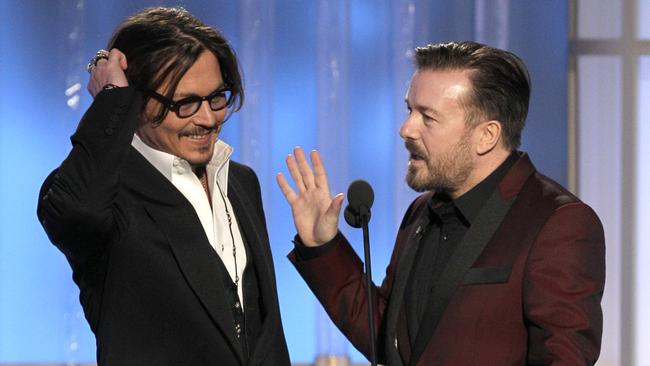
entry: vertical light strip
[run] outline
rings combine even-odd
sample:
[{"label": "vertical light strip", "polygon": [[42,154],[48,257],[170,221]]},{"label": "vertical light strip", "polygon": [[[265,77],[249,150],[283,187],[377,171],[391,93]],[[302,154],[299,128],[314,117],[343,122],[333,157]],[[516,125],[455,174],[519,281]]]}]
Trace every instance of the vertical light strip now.
[{"label": "vertical light strip", "polygon": [[[332,192],[345,192],[349,181],[348,161],[349,151],[348,131],[350,127],[348,104],[349,96],[349,37],[350,3],[345,0],[320,0],[318,4],[317,27],[317,68],[316,73],[317,81],[317,148],[321,153],[328,168],[329,185]],[[320,304],[317,304],[317,364],[337,365],[347,362],[348,350],[348,342],[333,324]]]},{"label": "vertical light strip", "polygon": [[349,119],[349,68],[350,38],[349,34],[350,6],[349,2],[344,0],[320,0],[318,8],[317,33],[317,68],[316,72],[317,80],[317,147],[321,152],[323,157],[331,162],[328,166],[328,176],[332,192],[345,192],[348,184],[348,166],[349,142],[348,131],[351,127]]},{"label": "vertical light strip", "polygon": [[[567,130],[567,166],[568,188],[571,192],[577,193],[578,175],[578,159],[577,152],[579,140],[577,132],[578,124],[578,118],[577,99],[578,95],[577,82],[578,75],[577,64],[577,57],[572,47],[569,57],[568,72],[568,88],[567,92],[568,104],[567,117],[568,121]],[[573,47],[577,38],[577,0],[569,0],[569,39]]]},{"label": "vertical light strip", "polygon": [[578,195],[597,212],[604,226],[607,250],[606,263],[607,267],[605,293],[602,304],[604,315],[604,331],[600,365],[618,365],[620,358],[620,318],[622,305],[621,276],[621,203],[622,179],[619,173],[622,169],[622,61],[620,56],[578,56],[577,62],[578,72],[577,87],[580,92],[577,99],[579,115],[577,132],[579,137],[578,156],[579,175],[578,180]]},{"label": "vertical light strip", "polygon": [[623,2],[632,1],[637,0],[614,0],[604,1],[578,0],[578,22],[577,27],[578,37],[582,39],[616,39],[622,36],[622,20],[621,15]]},{"label": "vertical light strip", "polygon": [[509,16],[510,0],[475,0],[476,9],[475,14],[475,37],[477,41],[495,47],[503,49],[507,49],[509,44]]},{"label": "vertical light strip", "polygon": [[641,39],[646,40],[650,39],[650,22],[647,20],[650,19],[650,1],[646,0],[639,0],[637,16],[638,32],[638,38]]},{"label": "vertical light strip", "polygon": [[634,360],[637,350],[647,352],[647,344],[640,348],[636,347],[637,311],[635,300],[638,292],[637,271],[635,259],[638,244],[635,240],[635,229],[640,223],[636,221],[635,210],[638,204],[635,191],[638,186],[636,164],[637,159],[636,150],[636,132],[638,120],[637,109],[638,64],[637,31],[637,8],[638,0],[621,1],[622,39],[620,43],[624,47],[621,55],[623,60],[622,107],[621,116],[624,123],[622,140],[621,199],[621,268],[619,284],[621,288],[621,305],[620,320],[621,336],[620,340],[621,348],[621,365],[645,365],[647,360],[643,360],[643,364],[637,363],[642,360]]},{"label": "vertical light strip", "polygon": [[73,110],[78,110],[82,96],[87,89],[81,85],[85,78],[85,65],[90,55],[84,54],[84,45],[86,37],[85,32],[85,21],[84,23],[85,4],[85,0],[78,0],[76,1],[61,1],[60,6],[62,12],[61,18],[67,20],[64,24],[64,31],[65,41],[62,45],[65,53],[68,57],[66,57],[65,86],[64,95],[66,99],[66,105]]},{"label": "vertical light strip", "polygon": [[[64,54],[67,55],[65,65],[65,85],[61,95],[70,111],[79,111],[82,99],[89,97],[83,84],[86,77],[86,64],[90,55],[86,55],[84,46],[86,41],[85,0],[59,1],[60,19],[66,20],[62,24],[62,34],[65,38],[62,45]],[[66,294],[60,298],[64,301],[63,328],[63,354],[67,365],[74,365],[80,362],[85,355],[93,354],[95,349],[94,339],[88,338],[88,328],[84,314],[79,301],[79,290],[75,284],[66,279]],[[72,122],[66,120],[67,124]]]},{"label": "vertical light strip", "polygon": [[648,188],[650,184],[650,103],[650,56],[644,56],[640,58],[638,84],[636,146],[636,199],[635,222],[637,223],[634,238],[636,245],[635,259],[636,263],[635,313],[634,321],[635,325],[635,365],[646,365],[650,356],[650,351],[648,347],[650,343],[650,241],[650,192]]},{"label": "vertical light strip", "polygon": [[415,0],[397,0],[392,3],[393,24],[392,33],[393,37],[392,42],[390,59],[392,60],[392,85],[393,119],[395,135],[393,149],[393,184],[394,200],[393,205],[394,209],[394,228],[398,228],[402,219],[402,214],[406,209],[415,196],[412,190],[406,185],[405,180],[408,158],[407,151],[398,133],[401,124],[406,116],[406,109],[404,101],[411,75],[414,69],[412,61],[416,44],[416,12],[426,13],[426,6]]},{"label": "vertical light strip", "polygon": [[271,111],[273,90],[272,86],[271,59],[273,50],[274,0],[260,2],[255,0],[243,0],[241,4],[240,32],[241,36],[241,55],[240,60],[244,74],[245,106],[240,112],[240,137],[241,157],[242,162],[253,167],[257,174],[262,188],[263,202],[270,202],[269,196],[271,192],[269,188],[275,186],[274,179],[271,169],[272,143],[271,135],[272,117]]}]

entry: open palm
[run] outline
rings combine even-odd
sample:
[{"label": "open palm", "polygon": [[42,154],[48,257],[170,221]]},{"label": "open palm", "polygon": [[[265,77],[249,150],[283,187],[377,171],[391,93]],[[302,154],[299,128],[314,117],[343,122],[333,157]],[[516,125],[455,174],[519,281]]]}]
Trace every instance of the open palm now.
[{"label": "open palm", "polygon": [[282,173],[278,173],[277,182],[291,208],[295,226],[302,242],[307,246],[316,246],[324,244],[334,238],[338,231],[338,219],[343,200],[343,194],[341,193],[332,198],[330,192],[326,173],[318,152],[314,150],[310,153],[313,170],[309,165],[305,154],[301,147],[294,148],[294,154],[287,157],[286,163],[298,193],[293,190]]}]

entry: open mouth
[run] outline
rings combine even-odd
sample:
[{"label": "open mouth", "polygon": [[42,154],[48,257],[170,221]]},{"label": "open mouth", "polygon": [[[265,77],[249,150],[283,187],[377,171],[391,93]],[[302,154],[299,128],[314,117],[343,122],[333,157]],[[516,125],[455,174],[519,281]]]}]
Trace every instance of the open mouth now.
[{"label": "open mouth", "polygon": [[192,140],[196,140],[201,141],[199,140],[204,140],[210,136],[210,134],[208,133],[204,134],[198,135],[189,135],[185,136]]},{"label": "open mouth", "polygon": [[202,131],[194,131],[182,133],[181,132],[180,137],[189,139],[190,141],[202,143],[209,141],[212,135],[213,130],[204,130]]},{"label": "open mouth", "polygon": [[424,160],[424,158],[423,156],[416,153],[412,153],[412,151],[409,156],[409,159],[412,160],[420,161]]},{"label": "open mouth", "polygon": [[426,154],[422,152],[422,150],[413,142],[409,140],[405,140],[405,147],[409,153],[409,160],[410,162],[417,161],[423,161],[425,160],[425,156]]}]

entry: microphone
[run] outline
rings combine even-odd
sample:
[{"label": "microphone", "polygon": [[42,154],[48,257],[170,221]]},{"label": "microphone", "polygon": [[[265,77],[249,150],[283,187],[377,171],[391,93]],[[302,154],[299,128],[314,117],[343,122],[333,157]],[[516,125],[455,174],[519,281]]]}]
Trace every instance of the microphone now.
[{"label": "microphone", "polygon": [[356,228],[362,228],[362,221],[369,222],[371,216],[370,209],[372,207],[374,200],[374,193],[372,188],[369,183],[364,180],[355,180],[349,186],[347,194],[349,204],[344,211],[344,218],[349,225]]},{"label": "microphone", "polygon": [[374,201],[374,193],[369,183],[363,180],[355,180],[350,185],[348,189],[348,205],[344,212],[344,218],[349,225],[356,228],[362,228],[363,234],[366,282],[367,292],[369,338],[371,349],[370,361],[372,366],[377,366],[375,331],[374,320],[374,303],[372,295],[373,291],[373,286],[371,270],[371,265],[368,224],[371,216],[370,209]]}]

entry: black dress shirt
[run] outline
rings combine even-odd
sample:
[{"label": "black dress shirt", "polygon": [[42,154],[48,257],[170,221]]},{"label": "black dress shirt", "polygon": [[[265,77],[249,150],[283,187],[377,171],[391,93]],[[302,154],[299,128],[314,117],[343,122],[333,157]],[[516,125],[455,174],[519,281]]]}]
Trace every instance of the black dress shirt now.
[{"label": "black dress shirt", "polygon": [[429,212],[428,219],[428,224],[424,225],[415,260],[407,284],[405,300],[405,307],[409,332],[409,338],[414,341],[418,331],[418,327],[429,302],[429,298],[450,258],[458,246],[482,207],[497,187],[500,181],[518,158],[518,154],[513,152],[498,168],[482,181],[456,200],[452,200],[447,194],[441,193],[434,194],[428,203]]}]

